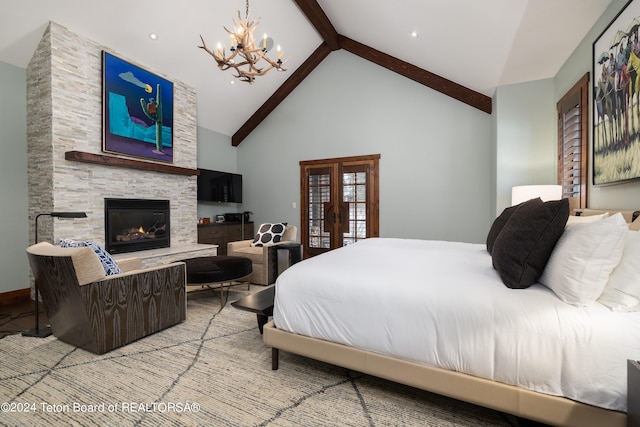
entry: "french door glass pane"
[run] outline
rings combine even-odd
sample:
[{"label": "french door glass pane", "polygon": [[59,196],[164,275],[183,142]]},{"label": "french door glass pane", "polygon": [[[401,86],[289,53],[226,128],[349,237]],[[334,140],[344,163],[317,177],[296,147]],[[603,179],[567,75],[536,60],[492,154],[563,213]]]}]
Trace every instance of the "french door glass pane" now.
[{"label": "french door glass pane", "polygon": [[310,248],[330,248],[330,232],[324,229],[324,219],[325,203],[331,201],[330,174],[311,174],[309,177],[309,240],[308,244]]},{"label": "french door glass pane", "polygon": [[345,246],[354,243],[359,240],[366,238],[366,223],[367,219],[366,198],[367,183],[366,180],[366,172],[344,172],[342,178],[343,202],[347,203],[348,207],[348,215],[349,227],[347,232],[343,233],[343,245]]}]

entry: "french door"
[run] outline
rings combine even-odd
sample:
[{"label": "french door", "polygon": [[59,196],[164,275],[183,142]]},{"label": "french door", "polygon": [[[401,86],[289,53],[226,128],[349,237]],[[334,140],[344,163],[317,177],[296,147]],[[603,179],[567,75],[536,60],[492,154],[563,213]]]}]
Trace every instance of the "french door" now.
[{"label": "french door", "polygon": [[313,256],[366,238],[379,236],[379,155],[351,157],[308,161],[301,161],[301,236],[305,257]]}]

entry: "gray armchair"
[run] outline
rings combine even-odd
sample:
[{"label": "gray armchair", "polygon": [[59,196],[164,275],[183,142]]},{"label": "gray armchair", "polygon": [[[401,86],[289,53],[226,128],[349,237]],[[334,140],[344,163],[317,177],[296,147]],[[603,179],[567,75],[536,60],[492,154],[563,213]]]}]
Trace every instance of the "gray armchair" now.
[{"label": "gray armchair", "polygon": [[[253,271],[250,280],[251,283],[265,285],[269,285],[274,283],[276,263],[269,259],[269,255],[268,246],[256,247],[251,246],[253,239],[231,242],[227,243],[227,255],[245,257],[251,259]],[[275,244],[291,243],[295,241],[297,236],[297,227],[289,224],[286,228],[281,241]]]},{"label": "gray armchair", "polygon": [[95,353],[101,354],[186,320],[186,265],[181,262],[155,267],[140,269],[139,262],[132,260],[119,264],[122,269],[135,268],[120,274],[107,276],[100,260],[91,247],[63,248],[45,242],[27,247],[28,258],[54,336],[63,341]]}]

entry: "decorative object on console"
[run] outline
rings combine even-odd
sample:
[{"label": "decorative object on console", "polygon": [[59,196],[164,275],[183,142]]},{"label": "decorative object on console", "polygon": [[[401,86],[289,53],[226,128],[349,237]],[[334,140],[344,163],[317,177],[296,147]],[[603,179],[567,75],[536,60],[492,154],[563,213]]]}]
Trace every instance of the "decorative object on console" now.
[{"label": "decorative object on console", "polygon": [[[281,59],[282,52],[279,44],[277,48],[277,61],[270,59],[266,54],[273,46],[273,40],[264,35],[260,44],[256,45],[253,32],[257,28],[260,19],[249,21],[249,0],[246,0],[245,20],[241,19],[240,11],[238,11],[238,23],[233,19],[234,27],[233,31],[223,27],[231,37],[230,54],[227,58],[225,48],[218,42],[216,53],[207,46],[201,35],[202,46],[198,46],[212,56],[222,71],[232,69],[237,72],[236,79],[253,84],[257,76],[266,75],[270,70],[287,71],[282,67],[283,63]],[[262,59],[266,62],[265,66],[258,65]],[[236,56],[241,57],[236,60]]]},{"label": "decorative object on console", "polygon": [[123,60],[103,50],[103,151],[173,163],[173,83],[159,76]]},{"label": "decorative object on console", "polygon": [[568,199],[544,202],[537,198],[523,203],[513,212],[496,239],[491,253],[493,265],[498,272],[503,282],[507,287],[520,289],[527,288],[537,281],[544,269],[558,240],[564,231],[569,214],[569,204]]},{"label": "decorative object on console", "polygon": [[251,246],[256,247],[260,247],[275,244],[281,241],[287,225],[287,223],[264,223],[260,225],[260,226]]},{"label": "decorative object on console", "polygon": [[[24,336],[44,338],[51,335],[52,333],[50,326],[40,328],[39,321],[39,287],[38,280],[34,280],[35,311],[35,328],[30,330],[25,331],[21,334]],[[85,212],[52,212],[50,213],[43,213],[36,215],[34,227],[34,244],[38,244],[38,219],[42,216],[50,216],[54,218],[86,218],[87,216]]]},{"label": "decorative object on console", "polygon": [[[635,53],[627,51],[638,37],[638,16],[640,16],[640,1],[630,0],[593,43],[592,58],[593,94],[592,111],[597,112],[593,120],[593,142],[592,146],[593,172],[593,185],[612,183],[640,178],[640,170],[635,149],[631,149],[637,142],[636,135],[638,131],[637,123],[633,125],[634,121],[628,119],[627,113],[631,107],[629,96],[620,96],[620,85],[626,87],[634,83],[633,78],[619,78],[620,70],[626,69],[636,71],[638,58]],[[616,121],[620,120],[617,130],[611,130],[611,118]]]},{"label": "decorative object on console", "polygon": [[560,200],[562,197],[562,185],[524,185],[522,186],[516,186],[512,188],[512,206],[517,205],[528,200],[537,198],[539,197],[543,202],[555,200]]}]

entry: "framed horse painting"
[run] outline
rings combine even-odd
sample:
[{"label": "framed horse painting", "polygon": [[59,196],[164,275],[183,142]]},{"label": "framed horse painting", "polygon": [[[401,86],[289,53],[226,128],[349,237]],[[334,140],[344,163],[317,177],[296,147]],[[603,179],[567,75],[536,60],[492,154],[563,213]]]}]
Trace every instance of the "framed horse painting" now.
[{"label": "framed horse painting", "polygon": [[173,163],[173,83],[159,76],[115,56],[103,50],[103,151],[165,162]]},{"label": "framed horse painting", "polygon": [[616,183],[640,178],[640,0],[630,0],[601,34],[593,44],[593,131],[592,135],[593,185]]}]

